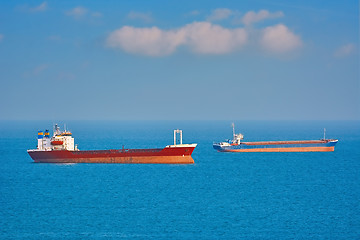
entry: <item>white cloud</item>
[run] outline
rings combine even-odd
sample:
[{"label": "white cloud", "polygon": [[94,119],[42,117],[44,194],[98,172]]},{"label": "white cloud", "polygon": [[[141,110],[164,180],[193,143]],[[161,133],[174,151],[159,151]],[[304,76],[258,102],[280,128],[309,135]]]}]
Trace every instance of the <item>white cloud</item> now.
[{"label": "white cloud", "polygon": [[77,18],[78,18],[82,17],[86,15],[88,11],[86,8],[79,6],[77,7],[76,7],[70,10],[65,12],[66,15],[71,16]]},{"label": "white cloud", "polygon": [[137,12],[131,11],[127,16],[127,18],[134,20],[140,20],[146,23],[149,23],[153,21],[153,19],[151,15],[151,13],[147,13]]},{"label": "white cloud", "polygon": [[148,28],[138,28],[127,26],[125,26],[111,33],[107,39],[107,45],[116,48],[120,48],[128,52],[132,53],[136,53],[145,55],[156,56],[167,55],[172,53],[177,49],[175,48],[184,42],[184,38],[179,31],[164,31],[156,27]]},{"label": "white cloud", "polygon": [[280,11],[272,13],[266,10],[261,10],[258,12],[250,11],[245,14],[241,20],[245,25],[250,25],[253,23],[261,21],[267,19],[279,18],[284,16],[283,12]]},{"label": "white cloud", "polygon": [[337,57],[345,57],[350,55],[356,52],[356,48],[355,44],[351,43],[347,44],[346,44],[340,47],[335,51],[334,56]]},{"label": "white cloud", "polygon": [[205,54],[222,54],[231,52],[240,48],[247,42],[247,34],[245,30],[240,28],[234,29],[229,29],[216,25],[206,22],[197,22],[187,25],[181,30],[185,31],[186,38],[186,42],[191,48],[195,52]]},{"label": "white cloud", "polygon": [[42,3],[38,6],[31,8],[29,8],[29,11],[33,12],[37,12],[46,11],[48,9],[48,5],[46,1]]},{"label": "white cloud", "polygon": [[302,42],[300,37],[296,35],[288,29],[285,25],[281,24],[276,25],[268,27],[263,30],[262,31],[262,35],[260,41],[261,45],[267,50],[271,52],[277,53],[281,53],[293,50],[302,46]]},{"label": "white cloud", "polygon": [[180,39],[180,43],[182,38],[178,39],[177,34],[173,31],[163,31],[156,27],[148,28],[137,28],[125,26],[111,33],[108,38],[107,41],[108,46],[116,48],[117,47],[122,49],[128,52],[154,56],[167,55],[175,51],[176,48],[179,44]]},{"label": "white cloud", "polygon": [[214,10],[210,13],[212,14],[207,17],[207,21],[217,21],[229,18],[233,13],[233,11],[229,9],[225,8],[219,8]]},{"label": "white cloud", "polygon": [[203,54],[224,54],[238,49],[244,45],[247,41],[247,34],[245,30],[240,28],[234,29],[229,29],[206,22],[194,22],[178,29],[172,30],[162,30],[156,27],[148,28],[137,28],[129,26],[126,26],[112,32],[108,37],[106,42],[109,47],[119,48],[127,52],[153,56],[162,56],[172,54],[180,45],[188,46],[192,51]]}]

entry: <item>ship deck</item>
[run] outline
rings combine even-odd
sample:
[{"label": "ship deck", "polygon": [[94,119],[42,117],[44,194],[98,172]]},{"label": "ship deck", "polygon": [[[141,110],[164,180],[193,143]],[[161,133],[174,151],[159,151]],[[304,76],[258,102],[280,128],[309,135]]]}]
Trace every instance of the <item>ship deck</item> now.
[{"label": "ship deck", "polygon": [[305,140],[287,141],[266,141],[248,142],[241,142],[241,144],[252,146],[250,145],[276,145],[293,144],[316,144],[327,143],[331,141],[337,141],[332,139],[331,139],[328,139],[324,140]]}]

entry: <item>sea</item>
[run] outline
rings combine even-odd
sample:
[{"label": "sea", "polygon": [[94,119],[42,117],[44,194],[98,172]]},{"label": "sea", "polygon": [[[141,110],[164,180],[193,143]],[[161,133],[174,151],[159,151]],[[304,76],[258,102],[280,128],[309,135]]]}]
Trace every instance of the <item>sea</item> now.
[{"label": "sea", "polygon": [[326,128],[326,138],[339,139],[334,152],[290,153],[221,153],[214,150],[212,144],[232,137],[231,121],[58,121],[61,128],[66,124],[66,128],[72,132],[79,150],[102,149],[141,148],[162,148],[173,143],[173,129],[183,129],[183,143],[198,143],[192,156],[196,164],[184,165],[146,164],[57,164],[34,163],[25,150],[36,148],[38,130],[52,129],[54,121],[0,121],[0,239],[360,239],[360,121],[235,121],[236,132],[242,132],[246,141],[275,140],[310,140],[323,138],[323,129]]}]

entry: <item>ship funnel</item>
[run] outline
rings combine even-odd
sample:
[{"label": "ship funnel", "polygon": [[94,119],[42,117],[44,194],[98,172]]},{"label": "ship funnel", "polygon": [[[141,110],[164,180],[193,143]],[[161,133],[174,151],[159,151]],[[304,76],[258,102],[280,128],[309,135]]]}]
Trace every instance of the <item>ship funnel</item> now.
[{"label": "ship funnel", "polygon": [[37,149],[42,150],[43,148],[43,138],[44,136],[43,131],[38,131],[38,142]]},{"label": "ship funnel", "polygon": [[49,138],[50,136],[49,130],[45,130],[44,136],[45,138]]},{"label": "ship funnel", "polygon": [[43,135],[44,137],[43,131],[38,131],[38,139],[43,139]]},{"label": "ship funnel", "polygon": [[180,136],[179,140],[180,138],[180,144],[182,144],[182,130],[177,129],[175,130],[174,131],[174,145],[176,145],[176,140],[177,134],[178,132]]}]

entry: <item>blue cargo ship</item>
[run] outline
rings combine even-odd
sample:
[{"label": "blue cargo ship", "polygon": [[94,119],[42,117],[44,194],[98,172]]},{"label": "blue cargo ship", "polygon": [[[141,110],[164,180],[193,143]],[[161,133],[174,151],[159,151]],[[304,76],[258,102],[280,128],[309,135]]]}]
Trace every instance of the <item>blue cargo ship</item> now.
[{"label": "blue cargo ship", "polygon": [[320,140],[310,140],[288,141],[269,141],[247,142],[242,141],[244,137],[242,134],[235,134],[235,128],[233,123],[233,138],[234,139],[212,144],[214,149],[220,152],[327,152],[334,151],[335,146],[338,141],[337,139],[325,139],[325,128],[324,131],[324,138]]}]

